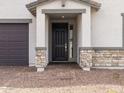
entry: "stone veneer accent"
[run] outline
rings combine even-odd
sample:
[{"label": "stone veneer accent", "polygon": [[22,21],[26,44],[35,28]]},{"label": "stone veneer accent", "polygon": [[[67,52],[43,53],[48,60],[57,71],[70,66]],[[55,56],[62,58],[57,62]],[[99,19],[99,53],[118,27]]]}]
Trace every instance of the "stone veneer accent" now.
[{"label": "stone veneer accent", "polygon": [[79,64],[82,68],[87,67],[87,68],[96,67],[120,67],[124,66],[124,49],[122,48],[80,48],[80,64]]},{"label": "stone veneer accent", "polygon": [[92,59],[94,51],[92,50],[81,50],[80,53],[80,63],[79,64],[81,68],[91,68],[92,66],[92,61],[93,57]]},{"label": "stone veneer accent", "polygon": [[36,64],[35,64],[37,68],[45,68],[47,65],[48,64],[46,52],[46,48],[44,47],[37,47],[36,50]]}]

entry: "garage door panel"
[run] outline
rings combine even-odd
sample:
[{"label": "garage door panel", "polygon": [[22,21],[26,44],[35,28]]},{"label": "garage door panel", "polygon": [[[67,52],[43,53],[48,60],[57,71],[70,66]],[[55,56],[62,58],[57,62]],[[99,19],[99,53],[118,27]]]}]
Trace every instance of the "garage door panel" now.
[{"label": "garage door panel", "polygon": [[[22,50],[26,51],[27,54],[27,48],[25,48],[21,47],[23,48],[19,47],[21,48],[15,47],[8,47],[10,48],[4,47],[0,47],[1,52],[3,50],[8,50],[6,51],[12,50],[19,51],[17,50]],[[1,53],[0,52],[0,54],[1,54]]]},{"label": "garage door panel", "polygon": [[0,55],[0,60],[8,59],[8,56],[4,55]]},{"label": "garage door panel", "polygon": [[9,54],[14,55],[26,55],[27,54],[27,50],[25,49],[21,50],[9,50],[9,53],[7,54],[11,55]]},{"label": "garage door panel", "polygon": [[4,35],[0,34],[0,42],[4,41],[8,41],[8,39],[7,35]]},{"label": "garage door panel", "polygon": [[4,41],[0,41],[0,48],[8,48],[8,42],[5,41],[4,43]]},{"label": "garage door panel", "polygon": [[24,23],[23,25],[23,23],[19,24],[21,23],[13,24],[14,23],[10,24],[10,23],[8,24],[0,24],[0,65],[28,65],[28,24]]},{"label": "garage door panel", "polygon": [[27,43],[29,42],[19,42],[15,41],[17,42],[8,42],[9,47],[12,48],[27,48]]},{"label": "garage door panel", "polygon": [[7,50],[3,49],[4,50],[0,49],[0,55],[6,55],[4,56],[11,55],[27,55],[27,49],[17,50],[13,50],[15,49],[11,50]]},{"label": "garage door panel", "polygon": [[8,33],[11,32],[10,35],[15,35],[18,34],[16,35],[20,34],[24,34],[25,32],[25,30],[18,29],[18,31],[16,30],[7,31]]},{"label": "garage door panel", "polygon": [[0,49],[0,55],[8,55],[8,50],[4,49]]},{"label": "garage door panel", "polygon": [[10,55],[7,57],[11,60],[22,60],[23,59],[24,60],[28,57],[25,55]]},{"label": "garage door panel", "polygon": [[12,63],[17,64],[28,64],[26,60],[24,59],[9,59],[9,63],[14,64]]},{"label": "garage door panel", "polygon": [[[29,64],[24,60],[0,60],[1,65],[0,63],[0,65],[5,66],[25,66]],[[25,62],[24,63],[24,61],[25,61]]]},{"label": "garage door panel", "polygon": [[[27,40],[27,34],[24,34],[24,32],[22,33],[18,34],[20,33],[15,34],[11,33],[8,37],[10,42],[11,41],[23,41]],[[12,35],[11,36],[11,34],[12,34]],[[15,38],[16,38],[16,39],[15,40]]]},{"label": "garage door panel", "polygon": [[[13,41],[7,41],[7,40],[6,41],[3,40],[3,41],[0,41],[0,47],[8,47],[9,46],[9,47],[26,47],[27,48],[27,46],[26,45],[28,45],[28,42],[26,42],[23,40],[23,41],[17,41],[17,40],[13,40]],[[25,39],[26,40],[26,39]]]},{"label": "garage door panel", "polygon": [[[8,42],[25,42],[27,39],[22,36],[23,37],[16,36],[11,37],[13,38],[9,38]],[[16,38],[16,39],[15,40],[15,38]]]},{"label": "garage door panel", "polygon": [[13,48],[9,47],[9,50],[16,50],[14,51],[22,50],[26,51],[27,54],[27,48],[15,48],[17,47]]},{"label": "garage door panel", "polygon": [[[22,31],[28,28],[27,24],[28,25],[27,23],[24,24],[23,22],[22,24],[16,23],[7,23],[5,24],[0,24],[0,30],[4,30],[9,31],[15,30],[15,31],[22,30]],[[19,30],[17,30],[17,29],[18,29]]]},{"label": "garage door panel", "polygon": [[0,33],[1,36],[6,35],[4,36],[8,35],[8,31],[1,30]]}]

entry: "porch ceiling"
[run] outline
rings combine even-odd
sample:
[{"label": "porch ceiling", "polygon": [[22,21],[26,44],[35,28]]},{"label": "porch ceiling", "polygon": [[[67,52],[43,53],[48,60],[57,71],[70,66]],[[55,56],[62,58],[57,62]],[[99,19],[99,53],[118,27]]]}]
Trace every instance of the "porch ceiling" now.
[{"label": "porch ceiling", "polygon": [[[39,0],[35,1],[26,5],[26,6],[30,12],[34,15],[36,15],[36,7],[40,4],[46,2],[51,1],[53,0]],[[101,5],[102,4],[92,0],[75,0],[75,1],[79,2],[78,1],[87,3],[88,4],[93,8],[97,9],[96,10],[100,9]]]},{"label": "porch ceiling", "polygon": [[48,14],[51,19],[63,19],[64,16],[64,19],[71,19],[76,18],[78,14],[55,14],[57,15],[53,14]]}]

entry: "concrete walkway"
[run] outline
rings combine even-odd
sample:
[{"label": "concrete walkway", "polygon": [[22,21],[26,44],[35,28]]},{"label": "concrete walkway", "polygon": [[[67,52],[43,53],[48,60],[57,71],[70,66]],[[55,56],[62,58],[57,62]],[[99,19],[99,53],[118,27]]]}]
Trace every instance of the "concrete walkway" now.
[{"label": "concrete walkway", "polygon": [[25,67],[0,67],[0,93],[29,93],[27,92],[34,93],[124,93],[124,70],[99,70],[93,69],[92,71],[88,72],[82,71],[77,64],[55,64],[53,65],[49,65],[44,72],[40,73],[38,73],[36,72],[36,68],[32,67],[33,68]]}]

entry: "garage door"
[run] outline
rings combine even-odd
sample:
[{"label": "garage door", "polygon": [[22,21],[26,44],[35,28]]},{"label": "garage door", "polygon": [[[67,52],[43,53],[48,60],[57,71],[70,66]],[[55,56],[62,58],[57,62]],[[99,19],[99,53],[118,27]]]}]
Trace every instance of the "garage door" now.
[{"label": "garage door", "polygon": [[27,23],[21,24],[23,23],[14,24],[16,23],[9,24],[11,23],[7,24],[2,24],[4,23],[0,24],[0,65],[11,66],[19,66],[28,65],[28,25]]}]

